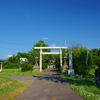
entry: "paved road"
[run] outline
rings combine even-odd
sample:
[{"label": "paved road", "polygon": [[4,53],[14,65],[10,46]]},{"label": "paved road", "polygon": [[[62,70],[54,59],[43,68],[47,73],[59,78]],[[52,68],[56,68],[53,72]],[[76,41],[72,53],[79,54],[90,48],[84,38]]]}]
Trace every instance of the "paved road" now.
[{"label": "paved road", "polygon": [[53,69],[51,69],[46,72],[45,73],[43,76],[39,77],[32,77],[34,78],[30,77],[29,79],[33,80],[31,79],[36,80],[31,84],[30,85],[30,86],[23,94],[19,96],[16,100],[83,100],[76,92],[72,90],[68,84],[68,82],[60,77],[60,75]]},{"label": "paved road", "polygon": [[38,77],[28,76],[3,76],[6,77],[15,79],[19,79],[17,80],[28,82],[31,87],[31,83],[32,85],[37,78],[38,80]]}]

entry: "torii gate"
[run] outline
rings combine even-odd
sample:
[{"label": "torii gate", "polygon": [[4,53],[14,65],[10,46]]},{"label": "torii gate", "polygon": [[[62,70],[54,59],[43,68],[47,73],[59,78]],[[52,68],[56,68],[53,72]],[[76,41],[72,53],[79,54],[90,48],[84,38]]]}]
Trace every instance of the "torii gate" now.
[{"label": "torii gate", "polygon": [[[62,49],[67,49],[67,47],[34,47],[34,49],[40,49],[40,73],[42,70],[42,54],[60,54],[60,70],[62,73]],[[42,49],[59,49],[61,51],[59,52],[42,52]]]}]

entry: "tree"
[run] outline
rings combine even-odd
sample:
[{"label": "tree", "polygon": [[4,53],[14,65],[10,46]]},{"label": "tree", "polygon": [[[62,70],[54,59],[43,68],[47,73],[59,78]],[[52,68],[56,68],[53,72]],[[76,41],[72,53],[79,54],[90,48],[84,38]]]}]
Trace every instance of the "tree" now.
[{"label": "tree", "polygon": [[20,59],[21,58],[28,58],[28,53],[24,53],[18,52],[16,58],[18,62]]},{"label": "tree", "polygon": [[[38,64],[40,60],[40,50],[38,49],[34,49],[34,47],[48,47],[48,45],[43,42],[45,41],[41,40],[39,41],[37,42],[39,43],[34,44],[34,46],[31,51],[28,51],[29,55],[28,56],[29,62],[32,62],[30,63],[34,65],[35,63],[35,58],[37,55],[38,59]],[[47,67],[49,60],[49,55],[42,55],[42,65],[43,69],[47,68]],[[43,49],[43,52],[50,52],[52,50],[47,49]]]},{"label": "tree", "polygon": [[98,65],[100,61],[99,58],[100,58],[99,54],[100,52],[97,48],[95,48],[89,51],[91,52],[93,59],[93,65],[99,66]]},{"label": "tree", "polygon": [[14,69],[19,67],[18,64],[18,62],[16,60],[16,56],[14,54],[13,56],[8,58],[6,62],[3,63],[3,68]]},{"label": "tree", "polygon": [[[80,48],[79,46],[76,50],[76,47],[72,48],[74,47],[70,48],[67,49],[68,55],[67,53],[68,57],[68,62],[69,60],[69,51],[72,51],[72,57],[73,65],[73,69],[74,69],[76,74],[85,74],[86,72],[86,61],[87,51],[89,51],[86,47],[83,47],[82,44]],[[92,54],[89,52],[88,57],[88,73],[93,67],[94,69],[93,62]]]}]

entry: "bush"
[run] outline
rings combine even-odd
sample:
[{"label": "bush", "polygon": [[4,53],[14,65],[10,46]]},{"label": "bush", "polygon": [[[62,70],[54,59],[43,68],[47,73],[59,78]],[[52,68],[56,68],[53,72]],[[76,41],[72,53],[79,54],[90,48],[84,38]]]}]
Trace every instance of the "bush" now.
[{"label": "bush", "polygon": [[100,68],[100,61],[98,64],[99,70]]},{"label": "bush", "polygon": [[19,68],[19,64],[17,63],[10,63],[10,62],[6,64],[2,67],[4,68],[7,69],[5,68],[10,69],[15,69]]},{"label": "bush", "polygon": [[48,65],[47,63],[43,63],[42,66],[43,69],[46,69]]},{"label": "bush", "polygon": [[32,65],[28,63],[24,62],[19,66],[21,67],[21,71],[24,72],[32,69],[31,68]]},{"label": "bush", "polygon": [[[73,69],[75,70],[75,74],[84,74],[82,75],[86,74],[86,66],[87,67],[87,73],[89,73],[90,70],[95,68],[95,66],[93,66],[93,57],[91,53],[89,52],[88,53],[88,66],[87,66],[86,65],[86,64],[87,51],[89,51],[86,47],[84,47],[81,45],[82,46],[77,49],[73,48],[68,48],[67,52],[68,52],[67,56],[68,60],[67,61],[69,61],[69,51],[72,51],[72,57]],[[68,63],[69,63],[70,62],[68,62]]]}]

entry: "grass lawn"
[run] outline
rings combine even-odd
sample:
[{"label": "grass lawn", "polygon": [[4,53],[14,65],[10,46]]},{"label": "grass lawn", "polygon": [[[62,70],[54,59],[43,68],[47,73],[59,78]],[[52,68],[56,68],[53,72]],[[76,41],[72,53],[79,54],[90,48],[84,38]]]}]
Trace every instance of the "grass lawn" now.
[{"label": "grass lawn", "polygon": [[36,72],[37,71],[32,71],[32,74],[31,71],[21,72],[20,73],[19,69],[3,69],[1,73],[0,74],[0,100],[16,100],[13,98],[15,98],[22,94],[29,86],[30,85],[26,82],[15,80],[10,78],[4,77],[2,76],[40,76],[47,70],[49,69],[44,70],[40,73]]},{"label": "grass lawn", "polygon": [[40,76],[47,70],[49,69],[46,69],[41,72],[42,73],[35,72],[37,71],[32,71],[32,74],[31,71],[21,72],[20,73],[19,69],[2,69],[2,73],[1,71],[0,76]]},{"label": "grass lawn", "polygon": [[59,71],[59,73],[63,78],[68,80],[70,82],[68,84],[70,85],[72,89],[76,91],[84,100],[100,100],[100,86],[97,86],[95,82],[95,78],[94,71],[96,70],[91,70],[90,75],[87,76],[87,81],[85,77],[84,77],[81,79],[80,79],[77,77],[69,76],[69,77],[65,75],[69,75],[66,73],[60,73]]},{"label": "grass lawn", "polygon": [[13,98],[15,98],[22,94],[29,86],[30,85],[26,82],[24,82],[16,80],[13,79],[0,76],[0,100],[16,100]]}]

